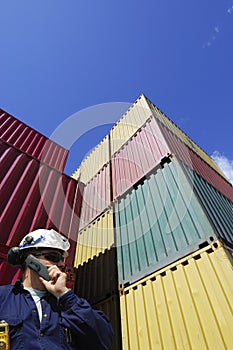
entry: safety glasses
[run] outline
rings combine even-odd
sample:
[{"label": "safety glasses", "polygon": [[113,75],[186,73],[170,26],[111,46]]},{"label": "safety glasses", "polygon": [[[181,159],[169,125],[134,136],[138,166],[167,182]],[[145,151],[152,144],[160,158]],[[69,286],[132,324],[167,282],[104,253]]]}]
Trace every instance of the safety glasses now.
[{"label": "safety glasses", "polygon": [[57,263],[57,262],[64,261],[64,257],[60,254],[56,252],[49,252],[45,253],[40,253],[32,254],[35,256],[40,257],[38,256],[43,256],[46,260]]}]

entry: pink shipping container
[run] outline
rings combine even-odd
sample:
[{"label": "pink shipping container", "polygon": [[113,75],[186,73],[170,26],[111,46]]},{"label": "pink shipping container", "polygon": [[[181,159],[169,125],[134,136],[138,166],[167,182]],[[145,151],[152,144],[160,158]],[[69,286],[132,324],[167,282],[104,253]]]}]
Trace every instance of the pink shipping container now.
[{"label": "pink shipping container", "polygon": [[1,192],[0,212],[1,214],[1,235],[0,242],[1,254],[0,256],[3,260],[0,266],[0,284],[10,282],[14,276],[16,270],[10,268],[4,261],[6,258],[6,251],[12,246],[18,245],[19,242],[26,233],[38,228],[54,228],[69,238],[71,244],[71,248],[66,262],[69,267],[73,266],[74,257],[76,245],[76,239],[79,225],[83,186],[74,179],[45,164],[3,141],[0,141],[0,153],[2,157],[0,179],[2,185]]},{"label": "pink shipping container", "polygon": [[233,188],[231,183],[221,176],[201,158],[194,152],[189,148],[174,134],[164,125],[158,121],[158,124],[164,136],[167,141],[172,152],[173,153],[193,170],[195,171],[207,181],[211,185],[214,187],[226,197],[232,201],[233,201]]},{"label": "pink shipping container", "polygon": [[80,229],[81,229],[88,225],[92,221],[106,209],[110,206],[111,202],[110,173],[110,163],[108,163],[90,180],[84,188],[81,214],[80,225]]},{"label": "pink shipping container", "polygon": [[162,158],[168,155],[171,151],[162,134],[155,119],[153,118],[147,121],[121,148],[118,152],[116,152],[112,158],[112,181],[113,199],[115,199],[121,195],[134,185],[139,180],[158,164],[160,163]]},{"label": "pink shipping container", "polygon": [[1,109],[0,110],[0,138],[10,144],[18,148],[22,151],[61,171],[65,170],[64,169],[68,154],[68,150],[64,149],[64,148],[32,128],[22,122]]},{"label": "pink shipping container", "polygon": [[213,186],[230,200],[233,200],[233,189],[231,184],[211,167],[207,163],[188,147],[165,126],[153,117],[152,117],[122,146],[120,150],[113,155],[112,160],[112,182],[113,198],[114,200],[123,194],[129,189],[133,187],[139,180],[148,174],[148,172],[161,162],[161,160],[169,154],[174,154],[188,165],[193,170],[203,177],[207,182]]}]

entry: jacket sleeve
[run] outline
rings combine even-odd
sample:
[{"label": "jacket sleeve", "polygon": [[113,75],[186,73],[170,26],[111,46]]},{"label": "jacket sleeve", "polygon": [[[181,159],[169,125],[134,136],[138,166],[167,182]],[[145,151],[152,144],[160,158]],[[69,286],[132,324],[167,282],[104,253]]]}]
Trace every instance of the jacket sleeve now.
[{"label": "jacket sleeve", "polygon": [[72,336],[72,342],[74,342],[78,345],[80,349],[110,350],[112,345],[113,337],[113,330],[110,322],[102,311],[94,310],[86,300],[78,297],[72,290],[70,290],[62,296],[58,301],[62,319],[62,325],[70,331]]}]

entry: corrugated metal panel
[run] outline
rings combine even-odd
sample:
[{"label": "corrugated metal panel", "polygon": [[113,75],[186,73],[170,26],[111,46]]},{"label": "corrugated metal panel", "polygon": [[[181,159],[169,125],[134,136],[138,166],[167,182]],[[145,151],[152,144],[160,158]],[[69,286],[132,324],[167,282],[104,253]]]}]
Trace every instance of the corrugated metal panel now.
[{"label": "corrugated metal panel", "polygon": [[72,173],[71,177],[76,179],[79,180],[81,175],[81,167],[80,166],[73,172],[75,173]]},{"label": "corrugated metal panel", "polygon": [[[205,242],[210,242],[217,239],[217,235],[212,226],[196,196],[194,190],[177,159],[172,157],[172,162],[164,164],[163,168],[159,167],[155,168],[153,173],[130,192],[115,202],[116,237],[118,261],[118,272],[120,284],[132,283],[146,275],[161,268],[199,248]],[[226,238],[230,228],[226,225],[224,234],[223,229],[217,234]],[[221,216],[229,215],[228,209],[222,208]]]},{"label": "corrugated metal panel", "polygon": [[94,149],[82,162],[80,166],[72,175],[75,179],[78,179],[85,184],[87,184],[100,170],[105,164],[109,162],[110,158],[109,141],[109,135],[107,135]]},{"label": "corrugated metal panel", "polygon": [[105,210],[110,206],[111,200],[111,192],[110,188],[111,184],[110,175],[110,163],[108,163],[92,178],[84,188],[83,197],[81,216],[80,225],[80,230],[87,225]]},{"label": "corrugated metal panel", "polygon": [[23,277],[21,276],[21,272],[18,268],[9,266],[5,259],[0,259],[0,285],[10,284],[16,282],[17,279]]},{"label": "corrugated metal panel", "polygon": [[77,267],[90,259],[92,259],[96,256],[98,256],[101,252],[104,253],[105,249],[110,249],[114,244],[113,213],[111,209],[104,213],[86,227],[80,231],[79,231],[77,239],[77,246],[76,250],[74,266]]},{"label": "corrugated metal panel", "polygon": [[228,198],[232,201],[233,199],[233,189],[232,185],[221,176],[211,167],[205,162],[195,153],[189,148],[174,134],[166,127],[158,121],[158,124],[161,129],[163,133],[165,138],[169,144],[173,153],[174,153],[190,167],[203,177],[207,182],[213,186]]},{"label": "corrugated metal panel", "polygon": [[224,178],[227,180],[227,179],[217,165],[210,156],[205,153],[201,148],[182,131],[179,127],[166,116],[148,99],[147,100],[147,101],[155,118],[159,120],[161,122],[168,128],[176,135],[191,149],[199,156],[210,166]]},{"label": "corrugated metal panel", "polygon": [[2,110],[0,110],[0,138],[10,144],[18,148],[28,154],[40,160],[61,171],[65,170],[64,169],[68,154],[68,150],[59,145],[25,124]]},{"label": "corrugated metal panel", "polygon": [[145,97],[142,94],[129,109],[120,119],[113,127],[110,131],[111,149],[111,156],[122,147],[123,144],[139,129],[152,114],[150,110]]},{"label": "corrugated metal panel", "polygon": [[106,249],[103,254],[102,252],[97,256],[92,259],[90,259],[81,266],[78,267],[76,271],[76,281],[75,290],[76,294],[88,300],[92,304],[97,303],[113,295],[118,293],[117,276],[116,252],[116,248],[112,248],[110,249]]},{"label": "corrugated metal panel", "polygon": [[190,179],[190,181],[193,185],[194,190],[200,201],[208,217],[221,239],[225,241],[229,244],[233,245],[233,203],[212,186],[208,183],[200,176],[189,168],[183,164],[183,167]]},{"label": "corrugated metal panel", "polygon": [[0,243],[0,259],[6,260],[8,251],[10,247],[4,244]]},{"label": "corrugated metal panel", "polygon": [[[2,161],[1,181],[2,185],[0,206],[1,220],[1,244],[9,246],[17,245],[23,236],[27,233],[37,228],[54,228],[69,238],[71,243],[70,255],[67,260],[67,264],[73,265],[74,256],[76,245],[76,239],[78,230],[82,196],[82,185],[73,179],[53,168],[33,158],[10,145],[1,141],[0,146]],[[5,277],[1,275],[0,279]]]},{"label": "corrugated metal panel", "polygon": [[116,152],[112,158],[112,177],[113,199],[114,200],[130,188],[160,162],[162,158],[170,153],[170,150],[156,121],[153,117],[147,121],[121,148],[118,152]]},{"label": "corrugated metal panel", "polygon": [[111,349],[112,350],[121,350],[122,348],[121,334],[120,315],[119,296],[117,295],[109,298],[97,304],[93,305],[93,308],[96,309],[103,311],[108,317],[112,325],[114,332],[114,338],[113,345]]},{"label": "corrugated metal panel", "polygon": [[227,253],[218,241],[211,246],[207,247],[182,260],[152,275],[125,289],[120,298],[123,350],[142,350],[146,349],[155,350],[163,349],[170,350],[188,350],[201,349],[210,350],[231,349],[233,342],[233,310],[232,306],[233,294],[233,277],[232,264]]},{"label": "corrugated metal panel", "polygon": [[[59,145],[57,144],[53,141],[49,139],[47,139],[40,155],[39,159],[43,162],[44,162],[58,170],[62,172],[64,171],[64,169],[68,155],[68,150],[66,150]],[[36,148],[31,148],[34,149]]]}]

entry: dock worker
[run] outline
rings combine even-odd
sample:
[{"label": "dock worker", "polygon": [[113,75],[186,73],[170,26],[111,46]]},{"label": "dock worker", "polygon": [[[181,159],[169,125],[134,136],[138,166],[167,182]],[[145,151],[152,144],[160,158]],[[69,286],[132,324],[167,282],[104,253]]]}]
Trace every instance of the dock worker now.
[{"label": "dock worker", "polygon": [[[106,316],[102,311],[92,309],[89,303],[84,299],[75,294],[73,290],[66,287],[67,276],[64,270],[65,265],[64,258],[68,256],[68,252],[70,245],[68,239],[54,230],[38,229],[29,233],[23,238],[18,247],[12,247],[8,253],[8,262],[12,265],[19,265],[22,270],[22,279],[11,285],[0,286],[0,321],[4,321],[9,326],[8,338],[11,350],[57,350],[66,349],[89,350],[110,350],[113,338],[113,331],[110,322]],[[46,272],[49,278],[41,277],[38,271],[27,264],[27,258],[33,256],[43,264],[38,266],[46,266]]]}]

